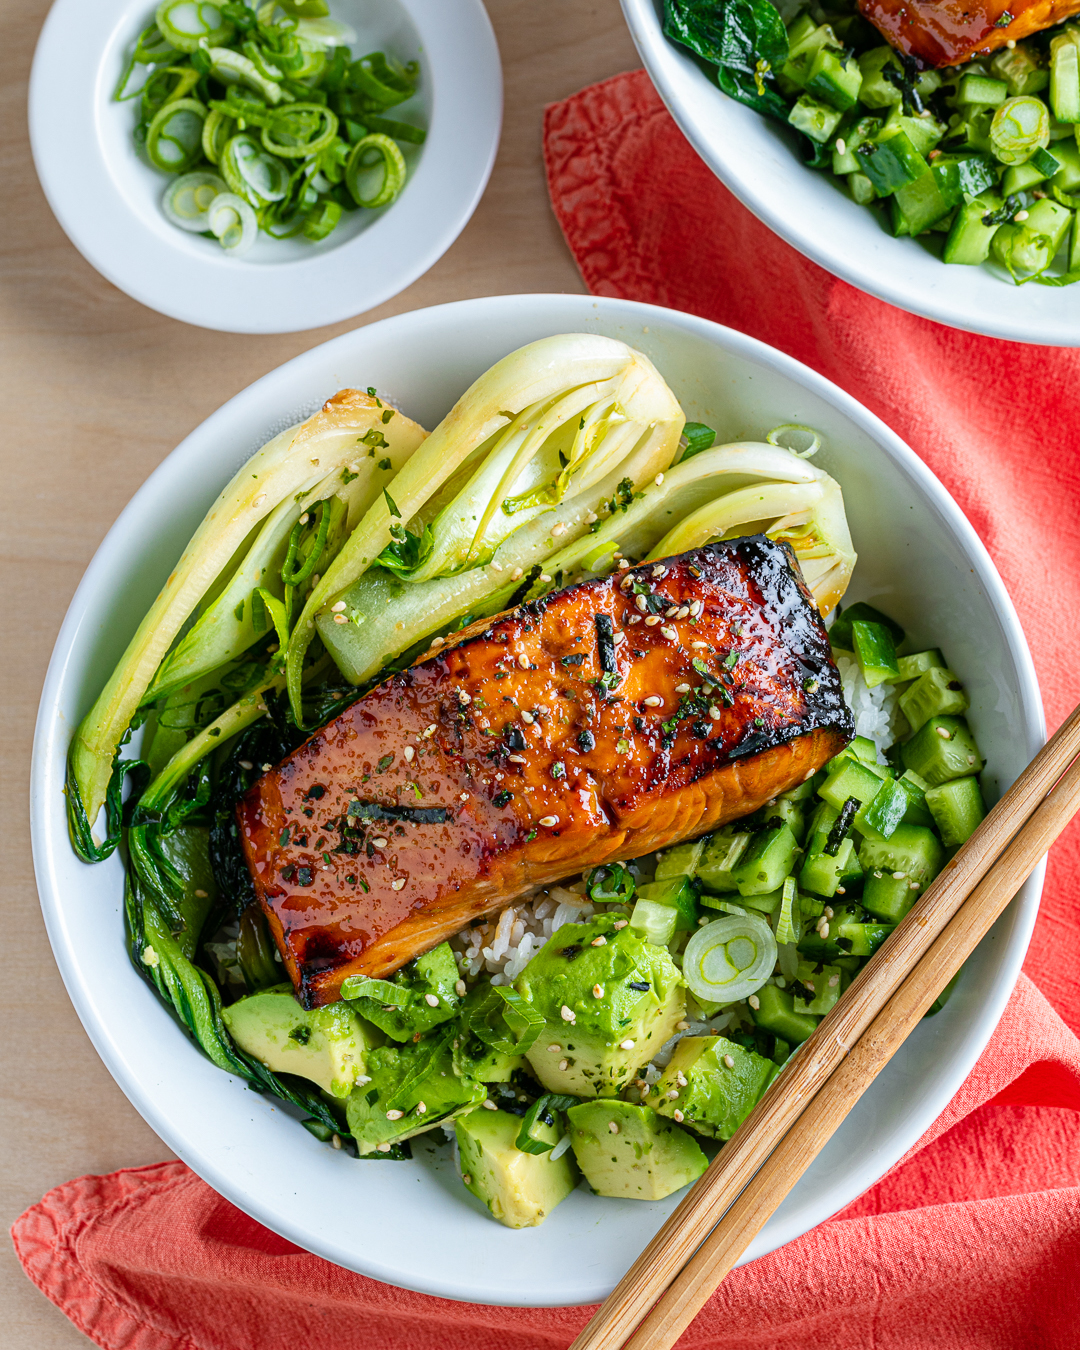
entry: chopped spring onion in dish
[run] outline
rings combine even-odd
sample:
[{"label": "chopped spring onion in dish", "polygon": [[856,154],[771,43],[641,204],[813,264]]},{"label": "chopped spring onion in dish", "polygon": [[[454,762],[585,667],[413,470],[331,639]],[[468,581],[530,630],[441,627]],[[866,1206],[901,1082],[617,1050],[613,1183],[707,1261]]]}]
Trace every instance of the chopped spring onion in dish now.
[{"label": "chopped spring onion in dish", "polygon": [[942,27],[937,0],[831,0],[825,5],[775,5],[769,0],[664,0],[664,33],[711,63],[721,91],[787,127],[805,164],[828,175],[856,204],[875,208],[883,228],[895,237],[914,237],[949,265],[990,265],[999,275],[1056,287],[1080,281],[1080,27],[1072,20],[1050,23],[1063,9],[1024,3],[1005,11],[978,2],[965,11],[963,24]]},{"label": "chopped spring onion in dish", "polygon": [[[66,790],[72,846],[91,864],[123,847],[128,945],[135,966],[214,1064],[296,1107],[314,1137],[361,1159],[408,1159],[412,1137],[456,1138],[463,1185],[508,1227],[536,1226],[584,1177],[596,1195],[658,1200],[693,1181],[983,815],[980,753],[965,718],[968,695],[939,648],[920,648],[886,612],[844,599],[854,564],[840,484],[799,453],[824,445],[810,428],[779,427],[767,440],[718,444],[709,426],[689,423],[662,375],[639,351],[599,335],[567,334],[510,353],[474,383],[430,434],[376,391],[344,390],[258,451],[219,494],[72,741]],[[197,170],[172,204],[241,248],[255,209]]]},{"label": "chopped spring onion in dish", "polygon": [[[424,128],[385,114],[416,94],[420,66],[377,51],[353,60],[349,45],[357,40],[353,30],[329,17],[325,0],[266,0],[256,7],[241,0],[162,0],[153,22],[138,38],[113,97],[134,102],[139,112],[134,137],[155,169],[181,176],[166,189],[161,205],[166,218],[181,229],[215,238],[236,257],[249,250],[260,231],[276,239],[302,237],[315,243],[331,235],[345,213],[389,207],[404,189],[409,166],[399,144],[418,147],[426,140]],[[212,206],[205,193],[211,178],[247,205],[245,212],[230,204],[236,220],[218,231],[206,222]]]}]

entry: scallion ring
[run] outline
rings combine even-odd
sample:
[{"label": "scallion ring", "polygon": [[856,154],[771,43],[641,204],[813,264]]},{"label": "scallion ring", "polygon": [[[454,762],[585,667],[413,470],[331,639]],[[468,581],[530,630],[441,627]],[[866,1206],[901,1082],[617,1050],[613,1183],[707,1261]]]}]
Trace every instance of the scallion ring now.
[{"label": "scallion ring", "polygon": [[232,137],[226,144],[219,160],[219,167],[231,191],[255,206],[284,199],[289,187],[289,173],[285,164],[279,159],[265,153],[250,136],[242,133]]},{"label": "scallion ring", "polygon": [[336,136],[338,127],[338,116],[326,106],[315,103],[293,103],[276,110],[262,131],[262,142],[265,149],[275,155],[287,158],[304,158],[318,153],[330,145]]},{"label": "scallion ring", "polygon": [[[778,426],[771,430],[766,437],[768,443],[787,450],[798,457],[808,459],[814,456],[822,446],[821,436],[811,427],[793,423]],[[785,436],[789,442],[794,437],[809,437],[809,444],[801,449],[796,449],[794,444],[785,443],[780,437]]]},{"label": "scallion ring", "polygon": [[156,10],[156,25],[163,38],[178,51],[193,52],[203,43],[213,46],[229,41],[234,32],[234,26],[223,15],[218,5],[208,0],[163,0]]},{"label": "scallion ring", "polygon": [[306,216],[302,228],[302,233],[307,239],[316,242],[326,238],[336,227],[341,217],[343,208],[335,200],[327,199],[318,203]]},{"label": "scallion ring", "polygon": [[205,121],[202,133],[202,147],[207,159],[213,164],[218,164],[227,143],[236,132],[236,122],[234,118],[219,109],[212,108]]},{"label": "scallion ring", "polygon": [[773,971],[777,957],[777,944],[768,923],[758,915],[748,914],[744,916],[733,915],[710,923],[696,930],[687,944],[683,959],[683,974],[685,982],[696,997],[710,1003],[730,1004],[744,999],[763,986]]},{"label": "scallion ring", "polygon": [[237,256],[247,252],[254,244],[258,231],[258,222],[250,204],[235,193],[223,193],[215,198],[208,210],[208,225],[212,233],[217,237],[223,248]]},{"label": "scallion ring", "polygon": [[182,173],[193,165],[202,157],[202,131],[207,111],[202,103],[193,99],[181,99],[167,104],[156,113],[147,131],[146,148],[148,156],[155,166],[167,172]]},{"label": "scallion ring", "polygon": [[403,155],[394,141],[379,132],[364,137],[354,146],[346,168],[345,180],[348,191],[359,206],[369,208],[381,207],[390,203],[398,196],[404,184],[407,170]]},{"label": "scallion ring", "polygon": [[243,84],[263,95],[272,104],[278,104],[284,97],[284,91],[276,81],[265,78],[247,56],[227,48],[211,47],[206,51],[211,64],[210,73],[223,84]]},{"label": "scallion ring", "polygon": [[227,192],[227,187],[221,178],[212,173],[197,171],[180,176],[169,185],[162,199],[162,211],[170,222],[182,229],[195,233],[203,233],[209,229],[208,216],[210,206],[217,197]]},{"label": "scallion ring", "polygon": [[998,160],[1006,165],[1017,165],[1027,162],[1037,150],[1049,144],[1051,131],[1049,110],[1042,99],[1031,96],[1015,96],[1007,99],[999,106],[992,119],[989,135],[992,150]]},{"label": "scallion ring", "polygon": [[382,52],[374,52],[354,62],[352,68],[354,87],[381,107],[388,107],[407,100],[415,92],[416,74],[415,64],[403,67],[392,64]]}]

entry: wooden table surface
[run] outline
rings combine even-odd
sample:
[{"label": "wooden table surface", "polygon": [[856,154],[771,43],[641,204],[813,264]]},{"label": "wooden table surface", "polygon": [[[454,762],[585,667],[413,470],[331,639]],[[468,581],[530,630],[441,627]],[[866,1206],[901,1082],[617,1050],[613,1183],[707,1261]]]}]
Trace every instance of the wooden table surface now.
[{"label": "wooden table surface", "polygon": [[[115,1086],[80,1027],[55,967],[41,920],[31,864],[27,810],[30,748],[39,693],[56,633],[82,572],[121,508],[166,454],[212,411],[259,376],[330,337],[387,315],[465,297],[518,292],[579,292],[585,289],[550,210],[543,177],[540,135],[543,106],[593,82],[639,65],[616,0],[486,0],[499,40],[507,92],[502,144],[492,179],[474,218],[444,258],[412,287],[376,311],[336,327],[280,336],[232,336],[194,328],[153,313],[106,283],[78,254],[51,215],[32,168],[25,117],[28,71],[47,5],[43,0],[6,4],[5,41],[0,47],[0,145],[5,205],[0,217],[0,379],[8,428],[0,448],[0,538],[3,542],[0,809],[3,822],[3,931],[8,957],[0,986],[3,1228],[48,1189],[73,1177],[166,1159],[171,1154]],[[91,1344],[30,1284],[4,1242],[0,1294],[0,1341],[14,1349],[66,1350]]]}]

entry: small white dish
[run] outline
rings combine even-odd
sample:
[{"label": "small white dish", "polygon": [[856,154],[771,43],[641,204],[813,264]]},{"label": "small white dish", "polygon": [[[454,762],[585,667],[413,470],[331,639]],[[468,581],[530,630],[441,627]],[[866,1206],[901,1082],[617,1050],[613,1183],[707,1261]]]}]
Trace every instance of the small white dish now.
[{"label": "small white dish", "polygon": [[666,39],[662,29],[663,0],[621,0],[624,16],[650,78],[679,127],[709,168],[754,215],[806,257],[859,289],[907,311],[953,327],[989,336],[1042,345],[1080,346],[1080,286],[1061,289],[1031,283],[1018,287],[988,266],[945,265],[916,239],[890,237],[876,213],[851,201],[830,176],[804,166],[787,131],[722,93],[701,62],[687,49]]},{"label": "small white dish", "polygon": [[[614,1201],[577,1190],[538,1228],[509,1233],[462,1188],[446,1148],[417,1141],[413,1163],[356,1161],[313,1140],[277,1102],[259,1096],[203,1058],[131,966],[123,935],[123,871],[118,856],[90,868],[77,860],[68,841],[63,784],[68,740],[208,506],[238,465],[265,440],[344,386],[374,387],[430,428],[473,380],[505,354],[542,336],[586,330],[618,337],[649,354],[692,418],[717,428],[721,439],[762,438],[774,425],[793,422],[812,425],[825,437],[818,461],[841,481],[859,561],[852,596],[876,601],[908,628],[917,644],[942,644],[972,696],[971,720],[988,763],[986,782],[993,798],[1013,780],[1043,742],[1044,726],[1034,670],[1014,609],[982,544],[940,482],[886,426],[841,391],[803,365],[743,335],[692,316],[641,304],[575,295],[525,295],[470,300],[382,320],[317,347],[265,376],[208,418],[155,471],[119,517],[86,572],[60,632],[41,698],[33,763],[32,814],[35,865],[46,925],[70,996],[100,1056],[131,1101],[168,1145],[212,1186],[267,1227],[324,1258],[386,1282],[456,1299],[511,1305],[574,1305],[604,1298],[678,1202]],[[975,953],[945,1010],[921,1024],[752,1245],[748,1258],[760,1256],[821,1223],[877,1181],[921,1136],[954,1095],[986,1044],[1017,979],[1037,910],[1042,877],[1038,871]]]},{"label": "small white dish", "polygon": [[138,301],[166,315],[205,328],[244,333],[290,332],[326,325],[361,314],[395,296],[435,264],[467,224],[486,186],[498,147],[502,113],[501,66],[494,33],[481,0],[334,0],[331,14],[357,30],[354,56],[381,49],[403,60],[420,60],[421,71],[418,93],[400,108],[401,119],[427,128],[423,147],[403,147],[410,173],[401,196],[386,209],[347,211],[335,231],[317,245],[302,239],[278,241],[261,234],[253,250],[239,259],[228,256],[215,241],[177,229],[164,216],[159,202],[172,177],[154,169],[133,143],[135,107],[112,98],[131,47],[154,13],[150,0],[55,0],[38,41],[30,82],[29,123],[35,166],[49,204],[73,244],[103,276]]}]

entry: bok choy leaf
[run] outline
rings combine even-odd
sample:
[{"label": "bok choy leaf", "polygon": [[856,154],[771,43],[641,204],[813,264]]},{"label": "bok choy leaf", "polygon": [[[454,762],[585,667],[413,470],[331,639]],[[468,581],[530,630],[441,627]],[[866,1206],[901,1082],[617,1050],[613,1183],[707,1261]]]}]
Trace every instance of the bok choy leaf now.
[{"label": "bok choy leaf", "polygon": [[721,89],[731,97],[778,121],[787,122],[788,106],[778,91],[776,74],[787,60],[789,49],[788,35],[779,11],[769,0],[664,0],[664,30],[667,37],[685,46],[717,67],[717,80]]},{"label": "bok choy leaf", "polygon": [[[118,822],[106,820],[110,838],[98,846],[91,831],[117,772],[118,750],[174,643],[204,600],[210,604],[176,650],[176,669],[163,675],[154,692],[155,698],[236,656],[249,638],[251,592],[238,594],[249,582],[271,580],[280,534],[295,507],[297,520],[307,504],[334,495],[340,498],[346,516],[358,517],[368,511],[386,479],[403,466],[425,437],[423,429],[371,396],[348,390],[340,392],[309,420],[278,435],[247,461],[213,504],[75,736],[70,749],[67,784],[69,822],[73,845],[84,860],[93,861],[114,848]],[[258,552],[239,589],[228,585],[252,549]]]}]

